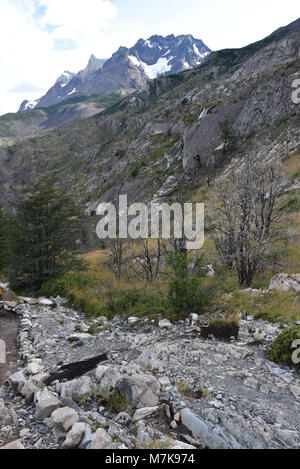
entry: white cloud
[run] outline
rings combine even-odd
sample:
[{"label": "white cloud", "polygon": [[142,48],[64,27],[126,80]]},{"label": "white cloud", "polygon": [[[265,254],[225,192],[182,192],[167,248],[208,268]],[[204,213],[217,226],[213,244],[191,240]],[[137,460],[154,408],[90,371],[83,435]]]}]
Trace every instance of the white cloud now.
[{"label": "white cloud", "polygon": [[44,25],[50,24],[59,26],[54,31],[55,36],[76,39],[80,38],[84,39],[88,36],[92,36],[97,34],[103,29],[107,29],[109,25],[109,21],[115,17],[116,13],[116,8],[109,0],[87,0],[81,1],[75,0],[44,0],[39,3],[46,6],[45,15],[38,21]]},{"label": "white cloud", "polygon": [[[0,0],[0,42],[2,46],[0,52],[0,114],[17,111],[20,102],[25,98],[34,99],[46,92],[60,74],[66,69],[76,72],[86,64],[90,54],[99,51],[103,57],[109,56],[112,52],[105,43],[99,44],[103,47],[95,47],[100,43],[101,32],[108,29],[111,21],[117,13],[116,8],[111,0]],[[21,82],[28,84],[26,93],[17,93],[17,85]]]},{"label": "white cloud", "polygon": [[[141,37],[147,38],[154,34],[192,34],[196,37],[203,39],[208,46],[215,50],[222,48],[239,47],[261,39],[276,29],[296,19],[299,15],[299,0],[247,0],[242,2],[238,0],[214,0],[210,2],[206,0],[153,0],[147,2],[140,0],[0,0],[0,114],[11,111],[17,111],[20,102],[26,98],[33,100],[44,94],[64,70],[76,72],[83,68],[92,53],[101,58],[109,57],[121,45],[130,47]],[[13,93],[9,90],[17,91],[19,83],[29,83],[28,92]],[[30,92],[36,86],[39,90]]]}]

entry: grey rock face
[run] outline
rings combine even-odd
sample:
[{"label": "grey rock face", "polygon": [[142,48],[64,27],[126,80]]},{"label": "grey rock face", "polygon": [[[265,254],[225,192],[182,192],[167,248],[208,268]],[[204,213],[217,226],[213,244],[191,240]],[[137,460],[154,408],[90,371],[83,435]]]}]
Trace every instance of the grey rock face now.
[{"label": "grey rock face", "polygon": [[200,418],[188,409],[181,410],[181,420],[184,425],[190,430],[195,438],[198,438],[203,441],[204,446],[213,449],[228,449],[228,445],[219,436],[213,429],[209,429],[208,425]]}]

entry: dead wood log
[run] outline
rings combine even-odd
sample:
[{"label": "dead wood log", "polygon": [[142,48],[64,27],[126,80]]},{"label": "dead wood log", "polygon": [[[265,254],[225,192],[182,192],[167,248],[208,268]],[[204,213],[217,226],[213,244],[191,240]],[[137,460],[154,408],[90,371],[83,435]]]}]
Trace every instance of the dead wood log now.
[{"label": "dead wood log", "polygon": [[[99,364],[107,361],[114,355],[116,355],[122,352],[127,352],[134,349],[131,347],[113,351],[109,351],[102,354],[83,361],[71,363],[63,366],[56,372],[50,374],[50,376],[44,382],[45,386],[50,386],[53,382],[57,380],[60,382],[64,380],[71,380],[80,377],[96,368]],[[140,346],[144,347],[158,342],[173,337],[174,339],[173,334],[158,339],[154,339],[143,344]]]}]

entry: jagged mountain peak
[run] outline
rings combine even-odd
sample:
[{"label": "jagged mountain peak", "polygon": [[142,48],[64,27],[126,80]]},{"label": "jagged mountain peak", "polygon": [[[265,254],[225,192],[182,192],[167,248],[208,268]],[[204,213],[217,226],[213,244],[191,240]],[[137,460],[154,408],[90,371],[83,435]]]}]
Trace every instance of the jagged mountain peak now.
[{"label": "jagged mountain peak", "polygon": [[47,107],[67,101],[75,97],[102,95],[116,92],[126,94],[142,89],[149,79],[186,70],[200,64],[211,51],[201,40],[195,38],[191,35],[184,35],[176,36],[172,34],[165,37],[160,35],[154,35],[147,39],[140,38],[133,47],[127,48],[122,46],[114,53],[110,59],[99,59],[92,54],[85,69],[76,74],[66,71],[59,77],[54,85],[43,97],[39,99],[30,107],[29,103],[22,103],[20,111],[30,110],[34,107]]},{"label": "jagged mountain peak", "polygon": [[58,84],[62,86],[62,87],[66,86],[75,75],[75,74],[69,71],[64,71],[58,78],[56,81],[56,84]]},{"label": "jagged mountain peak", "polygon": [[107,59],[101,59],[97,58],[94,54],[92,54],[88,62],[87,66],[85,70],[89,73],[96,71],[97,71],[102,68]]},{"label": "jagged mountain peak", "polygon": [[163,75],[179,72],[193,67],[200,64],[211,51],[200,39],[196,39],[191,35],[182,35],[176,36],[173,34],[165,37],[158,35],[154,35],[147,39],[140,39],[133,47],[129,49],[128,55],[133,64],[142,69],[150,79]]}]

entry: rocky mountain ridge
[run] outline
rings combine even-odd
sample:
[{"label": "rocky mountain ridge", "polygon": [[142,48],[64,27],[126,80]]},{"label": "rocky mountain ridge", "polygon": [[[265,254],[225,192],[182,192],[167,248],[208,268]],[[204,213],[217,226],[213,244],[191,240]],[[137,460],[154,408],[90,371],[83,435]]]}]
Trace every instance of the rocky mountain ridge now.
[{"label": "rocky mountain ridge", "polygon": [[[165,200],[169,197],[183,197],[206,181],[208,168],[212,177],[222,173],[225,166],[236,159],[240,161],[253,151],[261,158],[284,158],[299,150],[300,135],[299,126],[299,106],[292,101],[292,84],[299,75],[300,45],[299,41],[300,19],[263,40],[241,49],[219,51],[211,53],[204,62],[191,70],[155,79],[147,83],[145,89],[129,96],[97,115],[82,121],[6,148],[0,147],[0,173],[3,181],[7,181],[3,194],[4,201],[14,197],[17,187],[35,179],[41,168],[46,172],[58,172],[58,176],[65,185],[72,184],[72,190],[79,190],[92,212],[99,201],[112,201],[118,193],[127,193],[129,201],[139,198],[148,201],[155,199]],[[235,148],[224,155],[220,124],[228,119],[235,137]],[[38,110],[18,114],[30,116]]]},{"label": "rocky mountain ridge", "polygon": [[122,47],[108,59],[97,59],[93,54],[90,58],[87,67],[77,74],[66,72],[58,79],[53,87],[42,97],[33,102],[25,100],[21,105],[19,112],[27,111],[36,108],[43,108],[63,103],[72,97],[100,95],[114,93],[121,93],[125,95],[142,89],[148,80],[164,75],[175,73],[192,68],[196,65],[200,64],[211,51],[202,41],[194,38],[190,35],[175,36],[171,35],[166,37],[160,36],[153,36],[147,40],[141,39],[130,49]]}]

